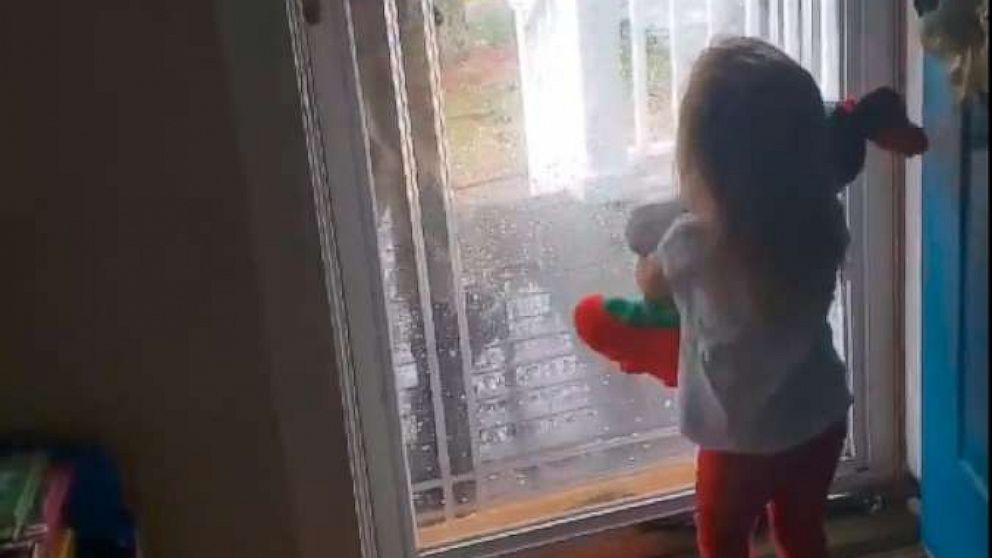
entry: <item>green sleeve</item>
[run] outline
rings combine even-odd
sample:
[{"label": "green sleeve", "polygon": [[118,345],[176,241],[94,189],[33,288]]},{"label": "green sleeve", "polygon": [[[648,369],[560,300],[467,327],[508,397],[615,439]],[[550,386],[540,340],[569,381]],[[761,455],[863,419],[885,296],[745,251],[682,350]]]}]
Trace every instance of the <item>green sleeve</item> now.
[{"label": "green sleeve", "polygon": [[604,305],[606,311],[625,324],[635,327],[679,327],[679,318],[677,310],[673,302],[669,300],[659,302],[643,299],[611,298],[605,300]]}]

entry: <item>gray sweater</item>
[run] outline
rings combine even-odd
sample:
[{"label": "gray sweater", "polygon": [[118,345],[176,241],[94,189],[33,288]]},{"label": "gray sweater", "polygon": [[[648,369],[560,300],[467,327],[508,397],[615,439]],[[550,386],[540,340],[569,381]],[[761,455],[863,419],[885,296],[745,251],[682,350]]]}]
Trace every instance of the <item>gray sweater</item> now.
[{"label": "gray sweater", "polygon": [[798,307],[775,323],[759,322],[746,289],[741,288],[740,271],[718,263],[713,256],[713,244],[701,222],[689,212],[676,217],[653,254],[664,271],[681,316],[681,340],[678,396],[681,430],[686,437],[705,448],[739,453],[769,454],[788,449],[814,437],[845,417],[852,399],[846,384],[845,367],[832,345],[831,327],[820,309],[828,305]]}]

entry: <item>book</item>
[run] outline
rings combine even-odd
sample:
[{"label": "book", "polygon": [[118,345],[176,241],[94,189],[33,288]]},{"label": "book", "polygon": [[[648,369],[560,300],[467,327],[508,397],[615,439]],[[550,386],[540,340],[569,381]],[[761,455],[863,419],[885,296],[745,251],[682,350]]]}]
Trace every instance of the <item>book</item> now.
[{"label": "book", "polygon": [[48,461],[42,453],[34,454],[15,454],[0,458],[0,540],[11,540],[19,538],[22,530],[28,520],[40,489]]},{"label": "book", "polygon": [[56,465],[49,468],[45,474],[43,489],[38,492],[30,518],[21,533],[21,538],[40,541],[43,555],[51,553],[56,543],[56,539],[62,530],[64,509],[68,498],[73,478],[72,469],[65,465]]}]

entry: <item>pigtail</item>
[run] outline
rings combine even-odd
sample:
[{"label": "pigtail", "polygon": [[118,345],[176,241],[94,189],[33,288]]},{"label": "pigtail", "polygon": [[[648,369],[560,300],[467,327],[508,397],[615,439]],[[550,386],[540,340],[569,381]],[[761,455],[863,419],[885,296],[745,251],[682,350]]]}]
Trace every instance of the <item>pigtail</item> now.
[{"label": "pigtail", "polygon": [[847,101],[837,104],[828,114],[828,128],[830,147],[830,160],[834,175],[833,184],[838,191],[854,180],[863,168],[866,154],[866,144],[869,140],[885,150],[907,156],[919,155],[928,149],[928,139],[922,128],[909,121],[904,101],[895,91],[886,86],[874,90],[858,101]]}]

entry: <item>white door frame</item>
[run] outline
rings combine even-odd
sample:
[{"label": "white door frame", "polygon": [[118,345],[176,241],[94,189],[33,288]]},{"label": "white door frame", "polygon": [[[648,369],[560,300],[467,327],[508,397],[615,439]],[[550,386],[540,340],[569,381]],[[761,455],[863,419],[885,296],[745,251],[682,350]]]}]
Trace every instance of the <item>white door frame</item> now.
[{"label": "white door frame", "polygon": [[[325,255],[325,272],[332,307],[341,386],[344,397],[358,512],[365,556],[417,557],[411,499],[401,437],[395,383],[390,364],[391,354],[371,194],[367,144],[357,86],[352,23],[347,0],[319,0],[320,20],[305,24],[294,0],[288,0],[306,116],[313,147],[311,164],[316,173],[315,201]],[[856,458],[843,466],[836,485],[840,491],[884,483],[895,477],[901,461],[897,442],[898,408],[896,303],[898,274],[895,191],[901,177],[895,159],[871,150],[863,178],[849,189],[850,221],[853,239],[848,267],[851,363],[860,382],[853,387],[859,402],[854,413]],[[896,0],[841,0],[843,28],[843,91],[855,96],[879,85],[897,85],[899,57],[898,40],[903,6]],[[500,554],[690,509],[694,500],[690,491],[655,499],[605,506],[568,517],[432,551],[430,555],[473,556]],[[381,3],[393,0],[361,0]]]}]

